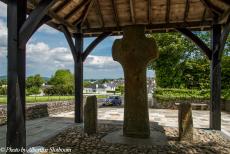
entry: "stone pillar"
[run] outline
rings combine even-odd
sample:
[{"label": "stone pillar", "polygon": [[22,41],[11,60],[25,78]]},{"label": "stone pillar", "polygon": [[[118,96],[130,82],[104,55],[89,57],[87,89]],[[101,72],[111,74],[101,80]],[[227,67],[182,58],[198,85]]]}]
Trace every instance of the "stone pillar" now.
[{"label": "stone pillar", "polygon": [[96,96],[90,96],[88,97],[87,97],[85,106],[84,107],[84,132],[90,135],[91,134],[93,134],[97,132],[97,100]]},{"label": "stone pillar", "polygon": [[193,139],[193,126],[192,111],[192,107],[190,103],[182,103],[179,105],[178,116],[179,132],[179,140],[188,141],[192,141]]},{"label": "stone pillar", "polygon": [[123,135],[128,137],[143,138],[148,138],[150,135],[149,121],[148,106],[147,95],[146,76],[146,72],[147,64],[152,60],[158,58],[158,49],[156,44],[154,40],[146,38],[144,31],[145,30],[143,26],[128,26],[123,29],[124,35],[122,39],[115,40],[112,51],[112,55],[114,60],[119,62],[122,66],[124,71],[125,81],[125,97],[124,118]]}]

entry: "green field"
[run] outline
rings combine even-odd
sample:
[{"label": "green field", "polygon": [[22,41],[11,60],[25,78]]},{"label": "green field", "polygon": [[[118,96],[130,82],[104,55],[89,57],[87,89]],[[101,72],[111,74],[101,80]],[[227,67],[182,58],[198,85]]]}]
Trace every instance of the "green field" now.
[{"label": "green field", "polygon": [[[71,100],[75,99],[74,98],[74,96],[27,96],[26,98],[26,102],[29,103],[44,102],[60,101]],[[6,104],[7,100],[7,97],[5,96],[0,96],[0,104]],[[105,98],[108,96],[102,95],[98,95],[97,98]]]}]

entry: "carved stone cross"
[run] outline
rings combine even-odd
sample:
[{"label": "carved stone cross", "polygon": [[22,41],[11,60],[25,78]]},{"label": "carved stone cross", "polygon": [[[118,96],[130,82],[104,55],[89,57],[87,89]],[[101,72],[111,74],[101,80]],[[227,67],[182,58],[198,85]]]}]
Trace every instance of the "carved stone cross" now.
[{"label": "carved stone cross", "polygon": [[150,136],[149,119],[147,94],[146,77],[146,72],[147,64],[152,60],[158,58],[158,49],[156,44],[154,40],[145,37],[144,28],[143,26],[128,26],[123,29],[124,35],[122,39],[115,40],[112,50],[112,55],[114,60],[119,62],[122,66],[124,71],[125,83],[125,97],[124,118],[123,135],[128,137],[143,138],[147,138]]}]

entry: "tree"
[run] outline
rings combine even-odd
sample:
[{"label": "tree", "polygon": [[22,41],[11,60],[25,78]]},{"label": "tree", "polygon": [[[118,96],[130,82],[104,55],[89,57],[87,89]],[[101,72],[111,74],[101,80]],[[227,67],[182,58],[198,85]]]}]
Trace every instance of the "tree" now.
[{"label": "tree", "polygon": [[40,88],[41,88],[42,84],[45,82],[43,78],[38,74],[37,74],[33,76],[29,76],[26,80],[26,87],[29,88],[35,87]]},{"label": "tree", "polygon": [[62,70],[57,70],[55,73],[48,82],[49,85],[51,85],[51,87],[45,89],[44,92],[45,94],[50,95],[72,95],[74,91],[74,77],[70,70],[60,69]]},{"label": "tree", "polygon": [[74,77],[72,73],[71,74],[70,70],[62,69],[59,70],[58,69],[48,82],[49,85],[73,85],[74,81]]}]

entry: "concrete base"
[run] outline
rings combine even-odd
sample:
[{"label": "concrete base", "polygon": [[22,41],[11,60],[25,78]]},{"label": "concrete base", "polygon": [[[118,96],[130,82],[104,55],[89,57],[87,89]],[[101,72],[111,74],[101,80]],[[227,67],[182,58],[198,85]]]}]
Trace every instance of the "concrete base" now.
[{"label": "concrete base", "polygon": [[161,132],[157,131],[151,131],[150,137],[145,139],[138,138],[134,138],[128,137],[123,136],[123,134],[122,130],[120,130],[111,133],[105,136],[102,140],[103,140],[108,143],[117,143],[121,144],[136,145],[166,145],[167,143],[167,138],[165,134]]}]

